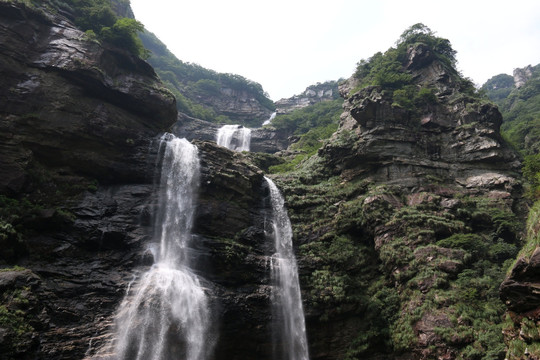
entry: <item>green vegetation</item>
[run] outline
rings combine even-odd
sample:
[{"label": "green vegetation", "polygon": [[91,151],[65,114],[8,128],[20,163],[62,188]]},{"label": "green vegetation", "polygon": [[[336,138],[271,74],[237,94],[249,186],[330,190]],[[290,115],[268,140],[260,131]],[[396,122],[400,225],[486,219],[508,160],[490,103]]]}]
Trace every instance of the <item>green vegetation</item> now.
[{"label": "green vegetation", "polygon": [[482,86],[482,90],[486,92],[486,95],[493,101],[497,102],[497,101],[506,99],[510,93],[514,88],[514,80],[512,76],[505,74],[500,74],[495,76],[490,79]]},{"label": "green vegetation", "polygon": [[65,0],[54,2],[54,5],[70,12],[74,15],[75,24],[86,32],[90,39],[94,37],[97,39],[125,49],[133,54],[142,58],[147,58],[149,54],[143,45],[137,34],[144,31],[144,26],[138,21],[132,18],[120,17],[114,11],[110,0]]},{"label": "green vegetation", "polygon": [[[497,103],[503,116],[503,123],[501,130],[504,137],[523,157],[523,175],[528,184],[527,191],[528,197],[535,202],[529,211],[526,240],[515,261],[520,258],[528,259],[540,245],[539,229],[540,219],[540,64],[529,68],[531,77],[517,89],[512,76],[504,74],[497,75],[486,82],[482,88],[490,98]],[[508,347],[506,358],[512,360],[540,357],[540,347],[539,328],[534,315],[507,313],[504,328],[505,340]],[[508,272],[512,269],[510,265]]]},{"label": "green vegetation", "polygon": [[294,233],[294,243],[299,244],[298,255],[304,265],[305,272],[302,281],[306,301],[312,309],[320,311],[322,321],[345,317],[358,319],[358,333],[348,349],[345,358],[350,360],[365,358],[368,354],[409,352],[420,347],[415,329],[421,323],[438,319],[428,351],[433,355],[449,346],[454,348],[460,359],[499,359],[505,351],[502,333],[502,319],[505,308],[499,298],[498,289],[507,269],[518,250],[519,219],[500,201],[483,197],[457,196],[455,200],[457,205],[450,210],[441,207],[442,196],[427,192],[418,194],[419,204],[407,205],[408,200],[400,189],[384,185],[375,185],[365,180],[344,181],[341,177],[327,177],[321,170],[317,155],[292,171],[278,175],[275,179],[285,195]]},{"label": "green vegetation", "polygon": [[530,185],[529,196],[534,199],[540,199],[540,64],[530,68],[532,76],[521,88],[515,88],[512,77],[503,73],[488,80],[482,88],[490,98],[496,102],[503,116],[503,123],[501,131],[505,139],[517,149],[523,155],[524,161],[523,174]]},{"label": "green vegetation", "polygon": [[295,154],[286,163],[269,167],[269,173],[275,173],[284,172],[293,170],[303,161],[314,155],[323,144],[338,128],[339,118],[342,111],[342,99],[335,99],[337,100],[321,102],[301,109],[296,110],[289,114],[277,115],[270,126],[281,132],[285,132],[289,136],[298,136],[298,141],[291,145],[290,149]]},{"label": "green vegetation", "polygon": [[[365,358],[374,354],[421,354],[427,358],[443,357],[449,347],[457,359],[501,359],[505,352],[502,330],[505,307],[499,298],[498,288],[518,250],[521,222],[503,201],[480,196],[440,194],[427,191],[415,193],[413,197],[398,187],[370,183],[354,173],[331,177],[320,152],[297,163],[292,162],[270,169],[281,172],[274,177],[286,197],[299,256],[306,270],[302,282],[306,302],[321,315],[320,321],[344,318],[358,320],[358,332],[345,353],[348,360]],[[455,69],[455,53],[446,40],[435,37],[430,30],[419,24],[405,32],[394,48],[359,63],[356,75],[360,87],[378,86],[383,95],[391,94],[392,106],[406,110],[413,117],[437,105],[439,101],[437,84],[418,83],[406,67],[408,49],[421,45],[433,50],[434,56],[454,78],[457,88],[451,100],[474,99],[469,106],[480,106],[481,96],[469,80],[463,79]],[[330,140],[332,146],[351,152],[358,146],[358,137],[354,131],[340,130]],[[308,117],[295,114],[276,123],[292,135],[302,135],[305,127],[296,125]],[[444,187],[444,179],[430,177],[436,188]],[[448,209],[442,204],[451,200],[454,205]],[[424,331],[427,340],[418,335]]]},{"label": "green vegetation", "polygon": [[[540,357],[540,326],[537,325],[537,317],[533,311],[523,314],[519,314],[509,311],[506,315],[506,319],[503,329],[508,349],[506,356],[507,359],[512,360],[531,359]],[[527,222],[527,231],[525,244],[520,251],[516,259],[529,259],[534,252],[540,245],[540,201],[537,201],[530,210]],[[513,265],[509,267],[508,272],[513,268],[515,261]]]},{"label": "green vegetation", "polygon": [[[212,122],[223,123],[238,123],[238,119],[231,119],[227,115],[219,113],[219,109],[210,103],[201,103],[201,99],[214,97],[218,95],[223,97],[222,90],[228,89],[239,92],[244,92],[249,96],[254,98],[264,107],[272,111],[276,108],[260,84],[249,80],[239,75],[219,73],[196,64],[184,62],[176,58],[154,34],[147,32],[139,34],[142,42],[151,53],[148,61],[154,68],[167,87],[176,97],[178,110],[191,116]],[[252,122],[242,122],[242,125],[255,127],[261,125],[259,120],[253,118]]]},{"label": "green vegetation", "polygon": [[472,82],[462,77],[455,68],[456,58],[456,53],[452,48],[450,42],[446,39],[435,36],[435,33],[423,24],[415,24],[405,31],[396,43],[396,47],[392,47],[384,53],[379,52],[366,60],[362,60],[358,63],[354,76],[357,80],[358,86],[350,91],[351,95],[368,86],[378,86],[386,96],[390,95],[392,106],[407,110],[412,118],[417,118],[426,113],[432,111],[433,106],[438,103],[436,84],[420,83],[413,77],[417,64],[410,63],[411,54],[415,52],[422,58],[415,62],[421,62],[423,67],[434,61],[438,62],[457,85],[460,91],[455,96],[466,96],[477,98],[481,96],[476,90]]},{"label": "green vegetation", "polygon": [[34,299],[30,287],[26,287],[4,290],[0,297],[0,327],[3,331],[2,336],[2,354],[8,359],[17,359],[27,350],[30,343],[34,342],[35,336],[33,327],[31,324],[35,315],[31,314],[29,297]]},{"label": "green vegetation", "polygon": [[426,26],[420,23],[412,26],[402,33],[400,38],[397,42],[395,48],[391,48],[384,53],[378,52],[367,60],[361,60],[358,64],[354,77],[360,80],[360,88],[371,85],[380,86],[387,89],[395,90],[411,84],[413,79],[410,73],[405,67],[408,57],[407,53],[411,47],[418,46],[424,46],[431,50],[434,56],[432,60],[436,59],[441,62],[450,73],[457,75],[455,68],[455,56],[456,52],[452,49],[450,42],[446,39],[438,37]]},{"label": "green vegetation", "polygon": [[64,15],[68,14],[72,16],[75,23],[79,28],[86,32],[88,40],[102,41],[124,49],[137,56],[145,59],[149,54],[142,44],[137,34],[143,31],[144,27],[141,23],[134,19],[120,16],[116,13],[117,8],[125,7],[130,2],[126,0],[25,0],[25,1],[13,0],[22,3],[31,8],[36,9],[44,8],[55,13],[61,10]]}]

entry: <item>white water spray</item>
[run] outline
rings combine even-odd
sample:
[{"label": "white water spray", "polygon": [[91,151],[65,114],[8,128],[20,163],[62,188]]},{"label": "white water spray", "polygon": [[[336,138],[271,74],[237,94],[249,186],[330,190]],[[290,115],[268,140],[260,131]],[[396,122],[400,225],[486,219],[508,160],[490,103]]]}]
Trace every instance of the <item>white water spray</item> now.
[{"label": "white water spray", "polygon": [[270,124],[275,117],[276,117],[277,113],[278,112],[273,112],[268,119],[264,121],[262,125],[266,125]]},{"label": "white water spray", "polygon": [[238,152],[250,150],[251,134],[251,129],[244,127],[240,125],[224,125],[218,130],[217,134],[217,138],[216,142],[219,145]]},{"label": "white water spray", "polygon": [[292,238],[292,227],[284,205],[284,200],[277,187],[271,179],[265,177],[269,187],[272,207],[272,223],[275,248],[275,253],[272,257],[272,279],[274,283],[272,295],[274,321],[275,351],[275,358],[282,360],[309,360],[304,314],[300,290],[297,265],[293,249]]},{"label": "white water spray", "polygon": [[199,179],[199,164],[197,148],[184,139],[179,139],[167,133],[162,139],[165,145],[161,174],[159,208],[156,220],[160,245],[156,255],[156,262],[141,278],[126,295],[117,313],[116,326],[116,338],[114,342],[114,359],[123,360],[168,360],[172,359],[205,360],[211,351],[212,345],[208,337],[210,326],[210,314],[207,297],[198,278],[190,269],[190,245],[192,238],[191,231]]}]

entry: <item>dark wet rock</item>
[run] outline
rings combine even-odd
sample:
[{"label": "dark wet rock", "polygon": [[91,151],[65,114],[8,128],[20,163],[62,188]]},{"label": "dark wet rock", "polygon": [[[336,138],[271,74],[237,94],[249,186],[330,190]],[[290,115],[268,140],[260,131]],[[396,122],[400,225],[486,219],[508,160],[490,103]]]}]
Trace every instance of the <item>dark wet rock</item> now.
[{"label": "dark wet rock", "polygon": [[35,161],[52,166],[68,166],[75,172],[104,181],[137,181],[146,176],[146,155],[150,139],[176,120],[175,98],[163,88],[152,68],[144,61],[120,49],[106,47],[87,39],[85,34],[63,17],[28,8],[20,4],[2,3],[0,21],[0,72],[2,76],[0,91],[3,105],[0,113],[1,165],[3,176],[0,182],[0,191],[19,192],[25,185],[29,165]]},{"label": "dark wet rock", "polygon": [[502,284],[500,290],[502,299],[506,304],[510,311],[519,313],[523,313],[538,309],[540,305],[540,248],[536,248],[532,255],[527,258],[522,257],[518,259],[509,276]]}]

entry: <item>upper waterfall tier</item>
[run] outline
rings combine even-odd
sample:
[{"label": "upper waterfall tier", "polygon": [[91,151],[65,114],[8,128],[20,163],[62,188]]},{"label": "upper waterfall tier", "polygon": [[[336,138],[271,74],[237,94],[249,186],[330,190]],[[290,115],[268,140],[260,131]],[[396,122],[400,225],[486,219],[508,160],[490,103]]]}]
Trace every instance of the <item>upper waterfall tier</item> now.
[{"label": "upper waterfall tier", "polygon": [[224,125],[218,130],[217,135],[217,140],[218,145],[223,146],[229,149],[236,151],[250,151],[251,133],[251,129],[244,127],[240,125]]}]

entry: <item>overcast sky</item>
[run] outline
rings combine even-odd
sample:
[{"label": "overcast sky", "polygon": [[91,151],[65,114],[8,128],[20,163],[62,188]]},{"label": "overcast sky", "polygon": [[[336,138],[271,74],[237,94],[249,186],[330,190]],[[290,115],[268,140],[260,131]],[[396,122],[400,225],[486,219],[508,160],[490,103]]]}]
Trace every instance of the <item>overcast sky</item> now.
[{"label": "overcast sky", "polygon": [[458,67],[464,75],[480,85],[492,76],[502,73],[512,74],[514,68],[540,64],[540,1],[536,0],[465,0],[444,1],[428,0],[247,0],[130,0],[136,17],[150,31],[157,35],[180,60],[194,63],[219,72],[238,74],[261,84],[273,100],[300,94],[308,85],[351,76],[358,61],[369,57],[379,50],[383,52],[392,46],[406,28],[421,21],[439,36],[449,39],[457,53]]}]

